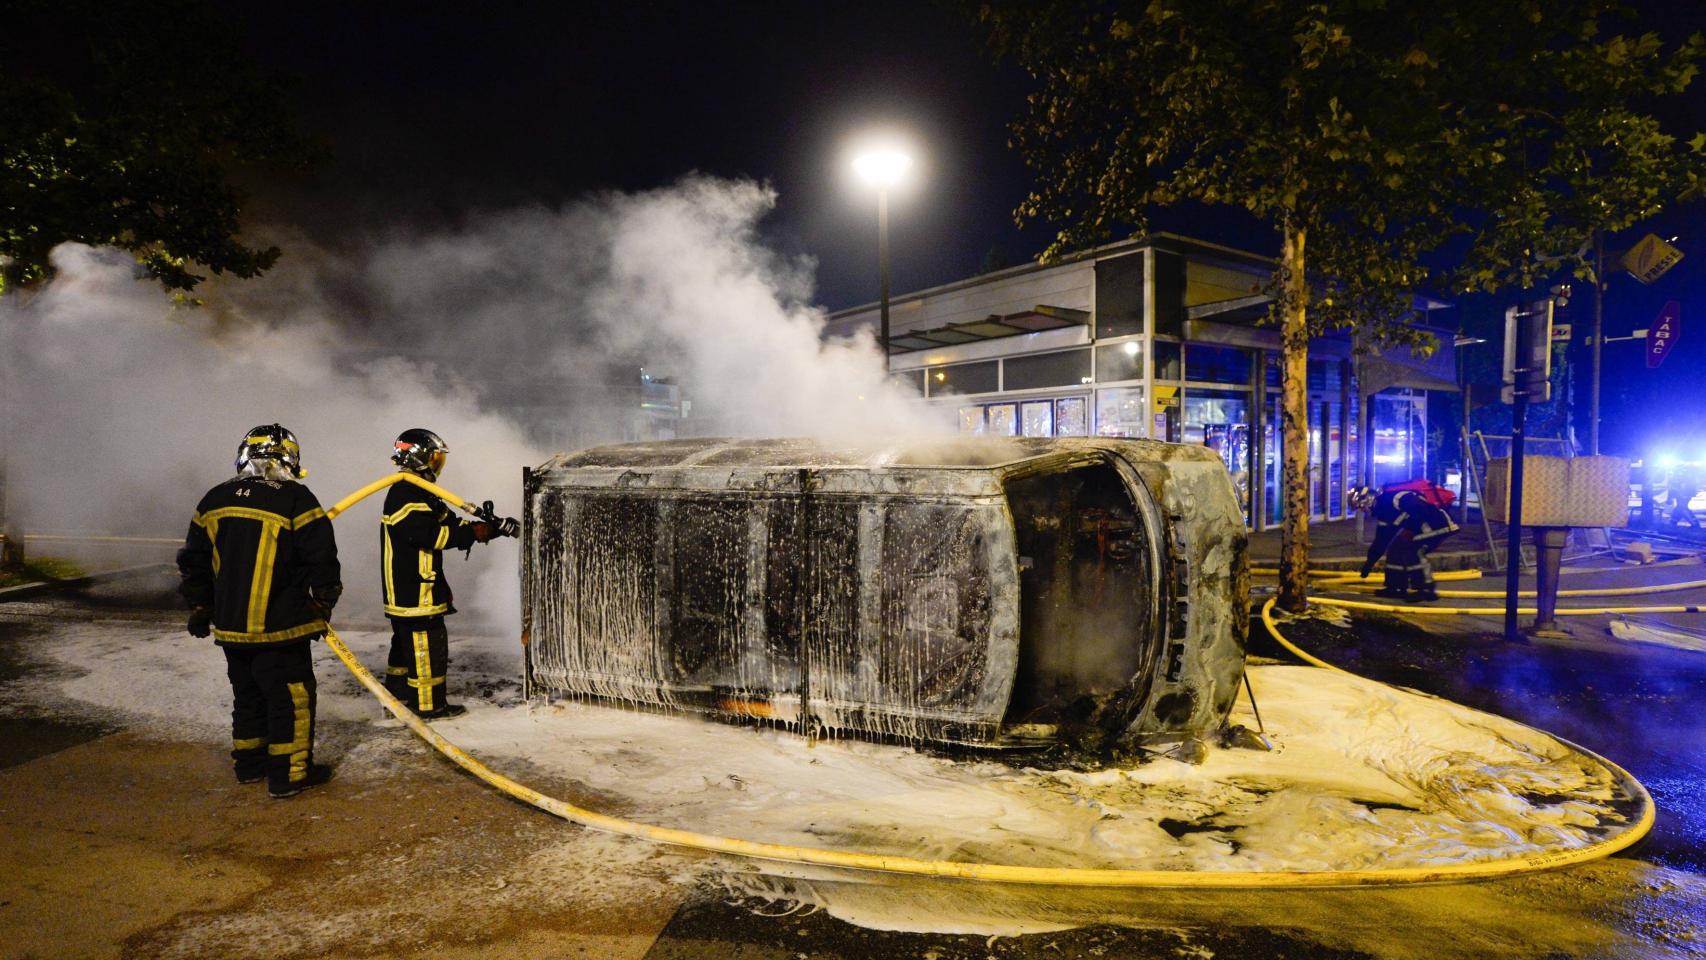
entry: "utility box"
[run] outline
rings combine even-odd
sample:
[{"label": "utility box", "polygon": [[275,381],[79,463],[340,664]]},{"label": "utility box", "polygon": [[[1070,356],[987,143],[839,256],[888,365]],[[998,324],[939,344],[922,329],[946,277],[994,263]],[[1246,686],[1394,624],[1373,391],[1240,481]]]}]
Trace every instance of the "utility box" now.
[{"label": "utility box", "polygon": [[992,747],[1031,745],[1087,715],[1121,741],[1140,745],[1207,737],[1223,728],[1242,679],[1249,606],[1245,524],[1224,464],[1207,448],[1135,440],[954,438],[880,446],[836,445],[797,439],[751,440],[699,439],[604,446],[556,457],[526,475],[523,592],[528,692],[709,712],[849,735]]},{"label": "utility box", "polygon": [[[1529,454],[1525,456],[1521,524],[1532,527],[1624,527],[1628,525],[1629,460],[1605,455],[1570,458]],[[1487,518],[1508,524],[1510,458],[1494,458],[1488,461],[1486,500]]]}]

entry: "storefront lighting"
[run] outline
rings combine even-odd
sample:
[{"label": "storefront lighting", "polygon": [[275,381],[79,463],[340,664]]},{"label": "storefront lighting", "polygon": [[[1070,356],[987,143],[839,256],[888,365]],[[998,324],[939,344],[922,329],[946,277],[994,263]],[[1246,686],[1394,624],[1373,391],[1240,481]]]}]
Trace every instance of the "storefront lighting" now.
[{"label": "storefront lighting", "polygon": [[1137,355],[1140,349],[1140,344],[1136,341],[1128,341],[1123,347],[1125,353],[1132,356]]},{"label": "storefront lighting", "polygon": [[1678,460],[1674,455],[1666,453],[1658,455],[1655,459],[1658,466],[1662,469],[1668,470],[1673,469],[1678,465]]}]

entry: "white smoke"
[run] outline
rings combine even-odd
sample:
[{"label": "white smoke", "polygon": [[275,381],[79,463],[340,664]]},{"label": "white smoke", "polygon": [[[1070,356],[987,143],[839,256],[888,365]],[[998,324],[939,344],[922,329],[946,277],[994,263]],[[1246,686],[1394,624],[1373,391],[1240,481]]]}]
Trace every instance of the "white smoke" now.
[{"label": "white smoke", "polygon": [[[277,421],[295,431],[303,445],[308,484],[325,504],[389,471],[390,441],[405,427],[427,426],[447,438],[453,453],[442,483],[468,499],[495,499],[501,512],[519,514],[520,470],[562,449],[637,437],[639,369],[676,378],[693,404],[686,432],[746,435],[878,436],[939,430],[940,423],[890,383],[872,338],[824,343],[822,311],[810,305],[811,263],[778,257],[759,241],[758,224],[776,198],[758,184],[691,177],[672,187],[638,194],[606,194],[563,206],[481,214],[456,231],[423,236],[385,235],[347,250],[327,251],[274,228],[288,254],[277,270],[258,280],[204,284],[205,306],[177,305],[119,252],[66,244],[53,251],[57,277],[43,289],[0,302],[9,370],[5,445],[12,524],[28,531],[178,536],[201,492],[229,475],[236,443],[250,426]],[[505,542],[448,564],[460,606],[507,624],[515,621],[516,545]],[[370,501],[338,523],[347,595],[356,613],[377,614],[377,507]]]}]

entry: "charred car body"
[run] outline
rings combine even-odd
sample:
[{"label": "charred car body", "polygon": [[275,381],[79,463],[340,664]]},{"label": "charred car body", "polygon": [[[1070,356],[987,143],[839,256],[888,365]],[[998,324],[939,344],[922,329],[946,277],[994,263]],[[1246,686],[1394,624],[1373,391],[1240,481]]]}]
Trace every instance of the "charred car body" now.
[{"label": "charred car body", "polygon": [[772,720],[831,733],[994,747],[1035,744],[1090,704],[1099,724],[1125,742],[1148,746],[1204,738],[1223,727],[1242,678],[1248,604],[1244,526],[1224,464],[1207,448],[1118,439],[958,439],[845,448],[811,441],[698,439],[604,446],[561,456],[526,474],[523,591],[528,692],[595,698]]}]

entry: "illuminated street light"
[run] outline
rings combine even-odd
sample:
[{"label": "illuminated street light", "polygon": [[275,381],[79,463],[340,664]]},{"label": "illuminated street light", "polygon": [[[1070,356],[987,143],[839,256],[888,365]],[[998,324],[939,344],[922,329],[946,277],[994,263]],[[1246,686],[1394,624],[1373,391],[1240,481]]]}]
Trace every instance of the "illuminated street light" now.
[{"label": "illuminated street light", "polygon": [[885,372],[889,369],[890,318],[889,314],[890,264],[888,233],[888,191],[902,181],[913,164],[912,156],[891,146],[864,150],[855,155],[852,162],[853,170],[862,182],[877,189],[878,211],[878,247],[880,282],[880,345],[884,356]]}]

